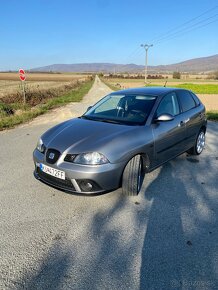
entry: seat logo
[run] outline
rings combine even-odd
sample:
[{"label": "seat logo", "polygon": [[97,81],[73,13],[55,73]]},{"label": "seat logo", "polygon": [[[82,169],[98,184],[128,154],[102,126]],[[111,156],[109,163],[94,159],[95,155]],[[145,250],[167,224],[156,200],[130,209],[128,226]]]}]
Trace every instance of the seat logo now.
[{"label": "seat logo", "polygon": [[51,152],[49,155],[49,159],[53,160],[55,156],[55,154]]}]

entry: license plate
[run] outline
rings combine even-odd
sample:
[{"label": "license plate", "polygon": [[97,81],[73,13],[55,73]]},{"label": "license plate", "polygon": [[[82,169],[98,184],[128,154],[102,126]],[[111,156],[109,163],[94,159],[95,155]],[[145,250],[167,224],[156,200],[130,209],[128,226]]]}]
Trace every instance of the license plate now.
[{"label": "license plate", "polygon": [[41,163],[40,162],[40,166],[39,166],[42,172],[43,171],[45,173],[55,177],[61,179],[65,180],[65,172],[60,170],[58,170],[49,166],[45,165]]}]

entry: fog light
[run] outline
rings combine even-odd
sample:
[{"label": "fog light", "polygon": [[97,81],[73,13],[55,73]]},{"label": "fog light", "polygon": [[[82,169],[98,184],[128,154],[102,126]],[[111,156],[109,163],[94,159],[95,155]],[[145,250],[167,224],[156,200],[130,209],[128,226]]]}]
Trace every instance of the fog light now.
[{"label": "fog light", "polygon": [[79,185],[82,191],[87,192],[91,191],[93,187],[93,186],[90,182],[84,181],[80,181]]},{"label": "fog light", "polygon": [[102,188],[94,181],[89,179],[80,179],[78,180],[79,179],[75,180],[80,190],[80,191],[90,193],[97,192],[101,192]]}]

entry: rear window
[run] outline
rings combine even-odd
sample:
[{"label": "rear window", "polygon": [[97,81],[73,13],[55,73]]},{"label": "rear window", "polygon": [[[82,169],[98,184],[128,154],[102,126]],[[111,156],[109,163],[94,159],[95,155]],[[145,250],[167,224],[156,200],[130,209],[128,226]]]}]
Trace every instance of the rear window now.
[{"label": "rear window", "polygon": [[196,106],[200,105],[200,101],[198,97],[192,92],[190,92],[192,96],[195,101],[195,103],[198,105]]},{"label": "rear window", "polygon": [[189,91],[181,90],[176,92],[179,98],[180,102],[180,103],[182,107],[183,112],[189,111],[191,109],[195,107],[196,107],[196,105],[195,101],[192,96],[190,92]]}]

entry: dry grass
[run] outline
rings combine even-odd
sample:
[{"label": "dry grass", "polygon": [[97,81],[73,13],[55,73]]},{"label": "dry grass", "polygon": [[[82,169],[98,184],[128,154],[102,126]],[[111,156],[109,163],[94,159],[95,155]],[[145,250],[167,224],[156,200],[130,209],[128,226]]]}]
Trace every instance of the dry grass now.
[{"label": "dry grass", "polygon": [[[27,78],[25,82],[25,87],[26,91],[32,94],[41,92],[42,94],[46,91],[51,90],[58,90],[62,91],[69,86],[72,87],[72,85],[82,81],[86,81],[89,77],[88,75],[66,74],[59,74],[37,73],[32,73],[30,74],[26,73]],[[13,96],[22,93],[22,89],[21,82],[19,79],[19,73],[0,73],[0,100],[7,103],[7,100],[13,98]]]},{"label": "dry grass", "polygon": [[207,111],[216,110],[218,110],[218,94],[197,94],[198,96],[205,106]]},{"label": "dry grass", "polygon": [[[70,82],[74,80],[83,79],[83,78],[86,79],[87,77],[87,75],[80,74],[66,73],[26,73],[26,81],[46,81],[65,82]],[[17,73],[4,73],[0,72],[0,80],[17,81],[19,81],[19,74]]]},{"label": "dry grass", "polygon": [[[77,82],[77,80],[73,80],[72,82],[65,82],[45,81],[31,81],[25,82],[25,85],[26,91],[32,91],[30,92],[39,91],[37,90],[43,91],[49,89],[58,89],[66,85]],[[14,81],[0,80],[0,99],[6,99],[8,96],[22,91],[21,81]]]},{"label": "dry grass", "polygon": [[[0,127],[3,128],[10,127],[14,125],[25,121],[45,112],[51,108],[73,101],[78,101],[87,87],[88,89],[92,81],[92,77],[87,75],[65,74],[27,74],[29,80],[25,82],[25,104],[24,102],[21,81],[18,80],[18,74],[12,73],[0,73]],[[39,80],[44,77],[44,80]]]},{"label": "dry grass", "polygon": [[59,107],[71,102],[77,102],[81,101],[82,97],[86,94],[93,85],[93,81],[91,78],[87,78],[87,81],[77,80],[64,87],[52,89],[45,90],[44,92],[41,91],[27,92],[26,97],[27,97],[27,101],[25,105],[23,103],[22,94],[18,93],[10,96],[2,103],[0,99],[0,130],[13,127],[16,125],[26,122],[34,118],[39,115],[43,114],[49,110],[53,108]]}]

